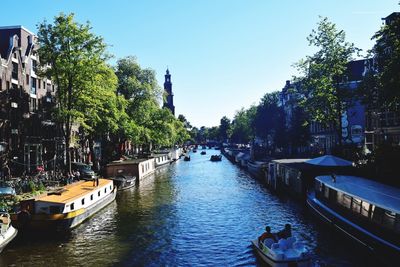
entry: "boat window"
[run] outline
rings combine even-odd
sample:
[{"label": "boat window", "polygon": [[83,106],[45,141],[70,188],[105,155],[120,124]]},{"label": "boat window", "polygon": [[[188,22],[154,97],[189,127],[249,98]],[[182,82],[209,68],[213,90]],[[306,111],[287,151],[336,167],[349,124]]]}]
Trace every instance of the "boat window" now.
[{"label": "boat window", "polygon": [[70,206],[70,210],[74,210],[74,204],[73,202]]},{"label": "boat window", "polygon": [[107,192],[107,188],[105,188],[104,191],[105,194]]},{"label": "boat window", "polygon": [[362,201],[361,210],[361,215],[366,216],[364,217],[369,217],[369,214],[370,204],[364,201]]},{"label": "boat window", "polygon": [[110,190],[112,190],[112,186],[110,184]]},{"label": "boat window", "polygon": [[382,208],[377,207],[374,205],[372,205],[371,212],[371,217],[373,221],[378,223],[380,224],[382,223],[382,219],[384,211]]},{"label": "boat window", "polygon": [[90,199],[91,200],[93,200],[93,194],[91,194]]},{"label": "boat window", "polygon": [[342,203],[343,206],[349,209],[351,208],[351,197],[349,195],[343,194]]},{"label": "boat window", "polygon": [[362,201],[358,199],[354,198],[352,200],[352,208],[353,212],[358,213],[360,213],[361,209],[361,207]]},{"label": "boat window", "polygon": [[144,165],[142,165],[142,173],[144,173]]},{"label": "boat window", "polygon": [[98,195],[100,198],[100,191],[98,191]]},{"label": "boat window", "polygon": [[329,197],[329,187],[325,187],[324,190],[324,197],[328,199]]},{"label": "boat window", "polygon": [[81,203],[83,206],[85,203],[85,198],[82,198]]},{"label": "boat window", "polygon": [[322,183],[320,181],[316,181],[315,184],[315,190],[320,192],[322,189]]}]

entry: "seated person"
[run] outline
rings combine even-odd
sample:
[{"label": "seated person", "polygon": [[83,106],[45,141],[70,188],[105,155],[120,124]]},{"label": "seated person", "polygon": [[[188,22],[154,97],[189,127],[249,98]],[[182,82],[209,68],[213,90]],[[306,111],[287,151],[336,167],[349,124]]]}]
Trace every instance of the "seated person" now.
[{"label": "seated person", "polygon": [[286,224],[283,230],[279,231],[276,235],[278,239],[283,239],[281,238],[285,239],[292,236],[291,231],[291,226],[290,224]]},{"label": "seated person", "polygon": [[271,228],[268,226],[266,226],[265,231],[258,239],[259,245],[265,241],[263,240],[270,238],[274,240],[275,242],[277,241],[275,237],[271,232]]}]

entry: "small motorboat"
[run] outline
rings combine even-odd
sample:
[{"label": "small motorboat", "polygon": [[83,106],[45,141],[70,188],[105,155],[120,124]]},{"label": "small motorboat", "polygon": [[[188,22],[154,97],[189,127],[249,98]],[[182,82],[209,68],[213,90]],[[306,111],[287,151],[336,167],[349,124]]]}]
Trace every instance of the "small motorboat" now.
[{"label": "small motorboat", "polygon": [[190,161],[190,157],[191,156],[187,155],[184,157],[184,161]]},{"label": "small motorboat", "polygon": [[6,246],[6,245],[14,239],[18,232],[11,224],[11,219],[9,214],[5,212],[1,212],[0,215],[0,253]]},{"label": "small motorboat", "polygon": [[195,149],[194,148],[193,153],[196,153],[197,151],[197,149]]},{"label": "small motorboat", "polygon": [[263,243],[259,244],[258,239],[251,241],[256,251],[263,261],[273,267],[283,267],[296,266],[300,267],[311,266],[311,257],[308,249],[304,246],[303,242],[296,241],[296,237],[290,237],[286,239],[280,239],[277,244],[272,238],[265,239]]},{"label": "small motorboat", "polygon": [[206,151],[203,151],[199,154],[203,155],[206,155]]},{"label": "small motorboat", "polygon": [[212,155],[210,159],[212,161],[221,161],[222,159],[222,155]]}]

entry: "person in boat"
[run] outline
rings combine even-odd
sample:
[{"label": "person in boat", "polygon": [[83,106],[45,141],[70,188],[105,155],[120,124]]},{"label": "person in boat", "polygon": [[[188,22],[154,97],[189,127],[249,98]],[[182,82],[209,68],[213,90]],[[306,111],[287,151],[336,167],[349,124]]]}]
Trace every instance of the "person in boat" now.
[{"label": "person in boat", "polygon": [[271,228],[268,226],[266,226],[265,231],[261,236],[259,236],[258,240],[259,244],[263,243],[265,239],[271,238],[272,239],[276,242],[277,241],[274,234],[271,233]]},{"label": "person in boat", "polygon": [[280,239],[286,239],[292,236],[291,229],[291,225],[289,224],[285,224],[285,225],[284,229],[283,229],[277,233],[276,234],[277,238]]}]

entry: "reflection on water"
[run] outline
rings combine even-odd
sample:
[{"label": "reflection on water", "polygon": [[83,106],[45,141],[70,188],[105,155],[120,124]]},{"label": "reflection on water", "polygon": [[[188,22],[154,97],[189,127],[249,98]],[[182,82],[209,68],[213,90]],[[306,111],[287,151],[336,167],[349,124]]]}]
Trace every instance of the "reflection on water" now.
[{"label": "reflection on water", "polygon": [[61,236],[19,236],[0,256],[0,266],[252,266],[261,264],[250,246],[250,240],[260,234],[266,225],[270,225],[275,232],[283,227],[285,223],[291,223],[296,235],[306,241],[314,256],[315,262],[323,265],[336,266],[371,265],[371,261],[345,239],[319,223],[308,214],[304,206],[285,198],[280,198],[272,194],[247,174],[230,163],[224,158],[222,162],[210,162],[208,155],[192,154],[189,162],[179,161],[169,166],[164,167],[143,181],[138,187],[119,193],[115,201],[69,234]]}]

